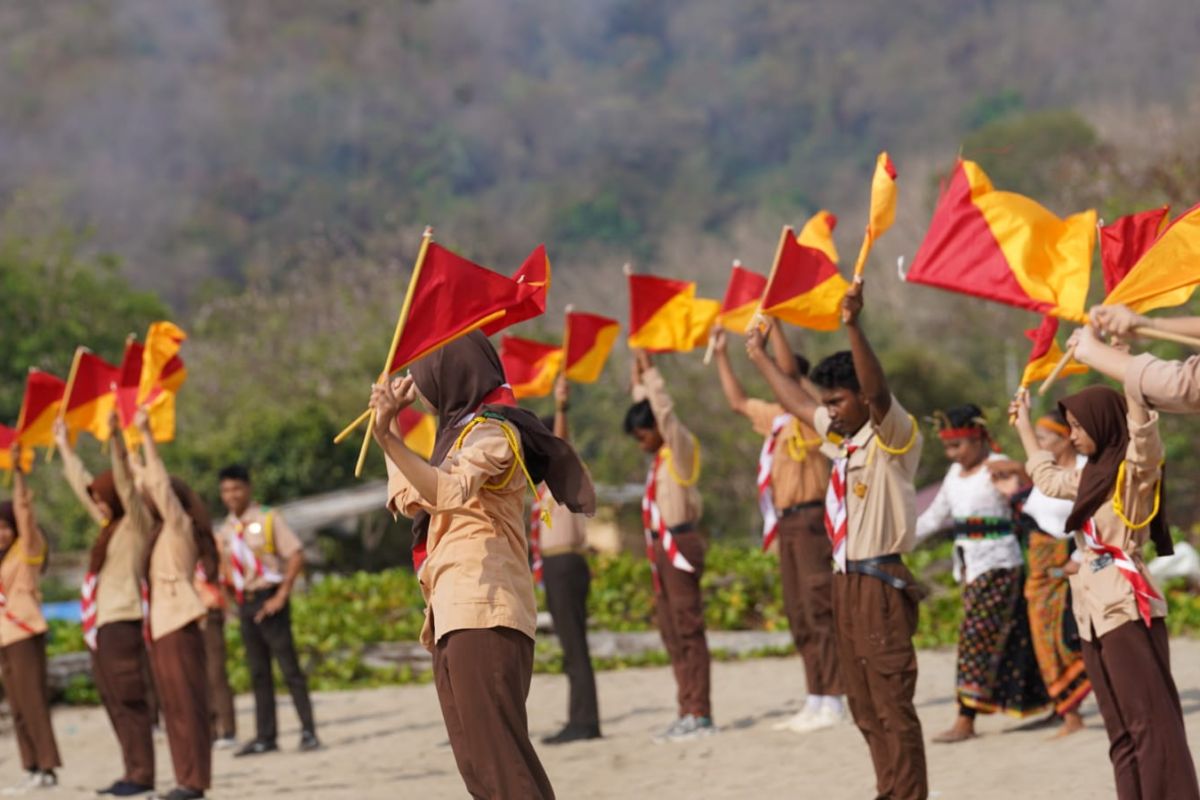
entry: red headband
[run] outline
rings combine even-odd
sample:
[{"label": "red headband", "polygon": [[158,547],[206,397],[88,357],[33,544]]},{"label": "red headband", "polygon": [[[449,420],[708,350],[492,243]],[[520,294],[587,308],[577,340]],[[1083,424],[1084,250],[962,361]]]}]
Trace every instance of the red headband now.
[{"label": "red headband", "polygon": [[962,427],[958,428],[943,428],[937,433],[942,441],[977,438],[984,439],[989,438],[986,429],[978,427]]}]

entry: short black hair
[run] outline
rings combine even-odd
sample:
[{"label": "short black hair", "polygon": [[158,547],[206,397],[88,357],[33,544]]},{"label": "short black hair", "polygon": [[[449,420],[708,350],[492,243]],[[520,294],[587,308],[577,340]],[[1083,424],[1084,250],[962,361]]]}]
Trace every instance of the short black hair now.
[{"label": "short black hair", "polygon": [[657,429],[657,422],[652,409],[648,400],[643,400],[633,404],[628,408],[624,420],[624,432],[632,435],[636,429]]},{"label": "short black hair", "polygon": [[249,468],[241,464],[231,464],[219,470],[218,481],[232,480],[239,481],[249,484],[251,483]]},{"label": "short black hair", "polygon": [[1068,423],[1061,409],[1056,407],[1046,411],[1046,412],[1043,416],[1062,426],[1068,426]]},{"label": "short black hair", "polygon": [[810,378],[814,384],[823,389],[846,389],[856,392],[862,391],[855,369],[852,355],[850,351],[839,351],[825,358],[812,370]]},{"label": "short black hair", "polygon": [[951,427],[956,428],[986,428],[984,413],[977,404],[964,404],[946,410],[945,415]]},{"label": "short black hair", "polygon": [[800,354],[793,354],[794,356],[797,373],[800,377],[808,377],[811,369],[811,365],[808,359],[804,356]]}]

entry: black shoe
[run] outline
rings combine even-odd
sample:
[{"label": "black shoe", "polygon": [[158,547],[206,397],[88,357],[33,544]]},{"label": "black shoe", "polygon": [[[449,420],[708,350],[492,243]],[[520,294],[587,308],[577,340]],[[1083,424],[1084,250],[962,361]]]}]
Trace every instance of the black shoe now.
[{"label": "black shoe", "polygon": [[182,787],[176,787],[166,794],[161,796],[161,800],[199,800],[205,797],[204,791]]},{"label": "black shoe", "polygon": [[235,757],[239,757],[257,755],[278,751],[278,747],[276,743],[272,741],[265,741],[256,739],[249,742],[234,754]]},{"label": "black shoe", "polygon": [[131,797],[142,796],[153,792],[154,788],[152,785],[146,785],[135,783],[122,779],[115,782],[110,786],[96,791],[98,795],[109,795],[115,797]]},{"label": "black shoe", "polygon": [[304,752],[314,751],[320,748],[321,744],[315,733],[311,731],[303,731],[299,743],[299,751]]},{"label": "black shoe", "polygon": [[599,726],[577,726],[569,724],[556,734],[546,737],[541,740],[543,744],[551,745],[562,744],[570,742],[601,738]]}]

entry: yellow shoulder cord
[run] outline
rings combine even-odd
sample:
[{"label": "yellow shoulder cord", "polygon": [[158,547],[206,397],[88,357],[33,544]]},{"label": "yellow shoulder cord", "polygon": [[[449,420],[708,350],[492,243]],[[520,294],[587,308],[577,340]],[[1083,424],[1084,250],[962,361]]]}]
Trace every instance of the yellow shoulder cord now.
[{"label": "yellow shoulder cord", "polygon": [[672,450],[664,446],[663,451],[664,460],[667,466],[669,475],[676,484],[683,488],[688,488],[694,486],[700,477],[701,465],[701,457],[700,446],[697,438],[694,434],[690,434],[693,445],[693,453],[692,466],[689,479],[684,479],[676,472]]},{"label": "yellow shoulder cord", "polygon": [[268,510],[265,516],[264,529],[264,552],[272,555],[275,553],[274,540],[274,510]]},{"label": "yellow shoulder cord", "polygon": [[[1153,508],[1148,517],[1140,523],[1135,524],[1125,514],[1122,487],[1125,477],[1126,461],[1121,461],[1114,487],[1114,494],[1112,502],[1114,512],[1123,524],[1131,530],[1139,530],[1148,526],[1158,514],[1160,508],[1161,492],[1161,480],[1157,481],[1155,485]],[[1165,462],[1160,462],[1160,467]]]},{"label": "yellow shoulder cord", "polygon": [[872,444],[876,446],[869,449],[867,461],[868,466],[872,463],[876,447],[881,450],[890,455],[897,456],[901,456],[909,452],[915,444],[919,430],[914,416],[910,413],[908,417],[913,430],[907,443],[899,448],[892,448],[882,442],[877,434],[873,437]]},{"label": "yellow shoulder cord", "polygon": [[[498,424],[513,453],[513,462],[503,476],[498,481],[490,483],[485,482],[482,488],[494,491],[502,490],[510,483],[519,465],[531,491],[536,495],[536,487],[521,455],[520,444],[516,435],[509,426],[502,423],[497,420],[490,420]],[[488,417],[477,416],[466,425],[455,442],[454,449],[459,449],[470,431],[479,425],[489,421]],[[547,528],[551,528],[550,513],[548,508],[542,508],[541,519]]]},{"label": "yellow shoulder cord", "polygon": [[819,447],[822,441],[819,437],[815,439],[805,439],[797,421],[793,419],[791,423],[792,433],[785,440],[788,455],[793,461],[802,462],[806,460],[809,452],[813,447]]},{"label": "yellow shoulder cord", "polygon": [[26,564],[34,566],[39,566],[45,562],[46,557],[48,550],[48,542],[43,541],[43,546],[39,555],[30,557],[24,550],[24,547],[22,546],[23,557]]}]

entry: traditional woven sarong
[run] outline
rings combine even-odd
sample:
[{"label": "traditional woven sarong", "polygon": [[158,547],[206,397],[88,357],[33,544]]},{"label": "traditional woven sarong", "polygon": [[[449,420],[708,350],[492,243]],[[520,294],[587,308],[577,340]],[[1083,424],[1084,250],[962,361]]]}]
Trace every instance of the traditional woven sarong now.
[{"label": "traditional woven sarong", "polygon": [[1080,652],[1079,640],[1071,607],[1068,577],[1050,577],[1048,570],[1062,567],[1069,558],[1069,540],[1060,540],[1035,530],[1029,534],[1028,556],[1030,573],[1024,584],[1032,643],[1046,688],[1057,713],[1062,714],[1076,709],[1091,690]]}]

